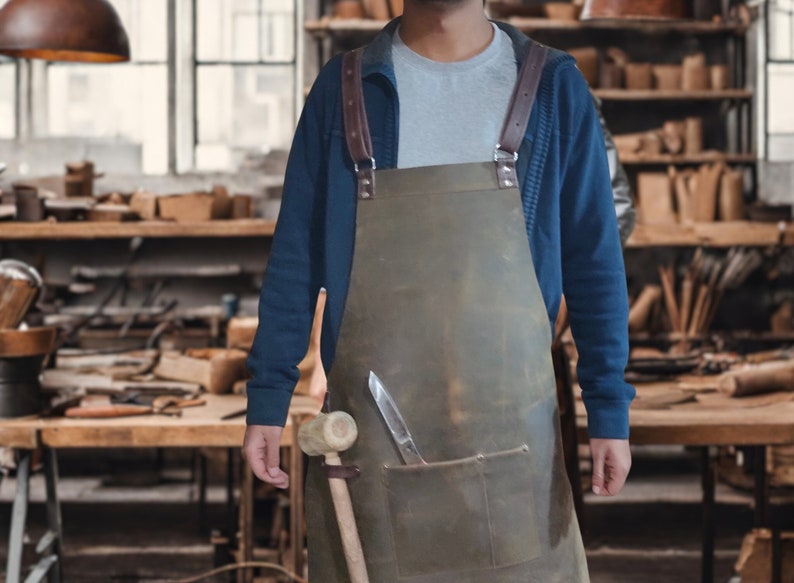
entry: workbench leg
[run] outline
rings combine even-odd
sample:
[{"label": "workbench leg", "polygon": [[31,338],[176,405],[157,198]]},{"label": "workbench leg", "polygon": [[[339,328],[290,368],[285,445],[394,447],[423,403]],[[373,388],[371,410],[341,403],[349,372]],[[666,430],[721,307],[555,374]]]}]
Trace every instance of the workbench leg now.
[{"label": "workbench leg", "polygon": [[32,450],[20,450],[16,476],[16,493],[12,513],[6,573],[6,583],[19,583],[21,579],[22,567],[22,560],[29,495],[29,487]]},{"label": "workbench leg", "polygon": [[62,577],[62,525],[61,510],[57,492],[58,476],[59,478],[56,450],[48,448],[44,450],[44,467],[46,486],[47,510],[47,520],[52,539],[48,546],[50,550],[40,549],[48,556],[56,557],[48,572],[49,583],[61,583]]},{"label": "workbench leg", "polygon": [[754,513],[754,523],[757,528],[769,528],[771,532],[771,583],[782,583],[782,555],[780,545],[780,532],[776,525],[771,523],[771,519],[769,499],[770,495],[768,475],[766,465],[766,458],[767,450],[766,446],[754,446],[753,451],[754,491],[755,504]]},{"label": "workbench leg", "polygon": [[715,470],[710,453],[710,447],[701,447],[701,474],[702,496],[702,540],[701,579],[702,583],[713,583],[714,575],[715,525]]},{"label": "workbench leg", "polygon": [[[244,457],[241,463],[240,498],[239,508],[238,561],[243,562],[251,562],[253,558],[253,539],[254,475]],[[246,569],[238,570],[238,583],[253,583],[254,573],[252,569]]]}]

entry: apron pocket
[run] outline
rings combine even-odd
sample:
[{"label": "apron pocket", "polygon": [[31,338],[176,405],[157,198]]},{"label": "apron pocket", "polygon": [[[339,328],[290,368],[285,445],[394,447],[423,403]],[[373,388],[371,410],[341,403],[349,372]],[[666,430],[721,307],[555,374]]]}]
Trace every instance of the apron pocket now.
[{"label": "apron pocket", "polygon": [[522,447],[512,450],[451,461],[419,465],[388,467],[384,469],[389,519],[399,575],[403,578],[438,573],[501,568],[526,562],[541,556],[535,506],[533,500],[528,447]]}]

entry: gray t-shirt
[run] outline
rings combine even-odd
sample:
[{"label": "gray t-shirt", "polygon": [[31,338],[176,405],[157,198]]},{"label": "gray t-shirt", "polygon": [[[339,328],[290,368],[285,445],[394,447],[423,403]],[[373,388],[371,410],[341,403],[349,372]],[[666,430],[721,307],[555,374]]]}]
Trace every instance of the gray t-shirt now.
[{"label": "gray t-shirt", "polygon": [[430,60],[412,51],[401,39],[399,28],[394,35],[392,51],[399,101],[399,137],[398,168],[487,161],[493,158],[517,76],[517,66],[512,42],[508,35],[494,24],[494,38],[486,49],[474,57],[465,61],[445,63]]}]

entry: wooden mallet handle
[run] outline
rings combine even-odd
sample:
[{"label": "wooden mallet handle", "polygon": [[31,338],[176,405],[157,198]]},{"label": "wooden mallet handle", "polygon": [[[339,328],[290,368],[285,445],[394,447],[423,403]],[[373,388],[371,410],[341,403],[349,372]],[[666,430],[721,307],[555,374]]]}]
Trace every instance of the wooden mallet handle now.
[{"label": "wooden mallet handle", "polygon": [[[339,411],[321,415],[302,426],[298,433],[298,443],[302,451],[311,456],[324,455],[326,465],[341,465],[339,452],[347,450],[354,443],[357,436],[357,428],[354,420],[349,414]],[[351,583],[369,583],[363,552],[355,521],[352,505],[346,481],[340,478],[329,478],[329,485],[337,519]]]}]

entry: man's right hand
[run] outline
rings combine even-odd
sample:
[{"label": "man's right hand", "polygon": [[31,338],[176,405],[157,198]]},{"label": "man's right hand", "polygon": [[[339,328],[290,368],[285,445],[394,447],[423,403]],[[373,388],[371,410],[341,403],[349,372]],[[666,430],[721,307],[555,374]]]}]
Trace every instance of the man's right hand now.
[{"label": "man's right hand", "polygon": [[254,474],[261,480],[278,488],[285,489],[289,487],[289,475],[280,468],[280,445],[283,428],[278,426],[249,425],[246,431],[243,448],[247,460]]}]

